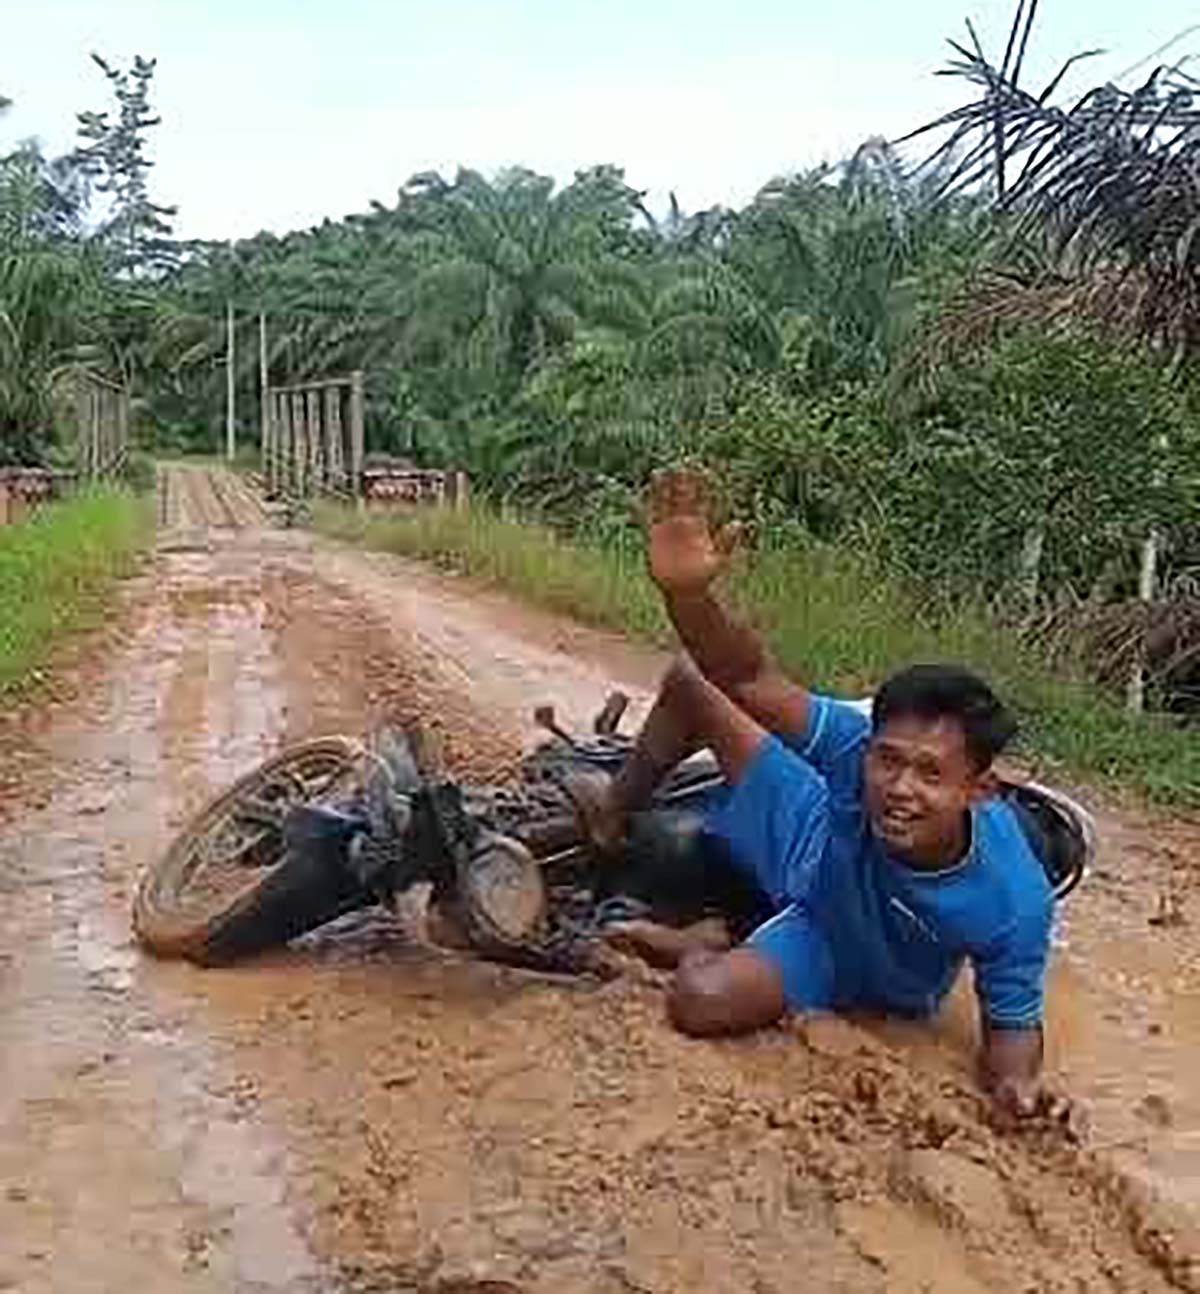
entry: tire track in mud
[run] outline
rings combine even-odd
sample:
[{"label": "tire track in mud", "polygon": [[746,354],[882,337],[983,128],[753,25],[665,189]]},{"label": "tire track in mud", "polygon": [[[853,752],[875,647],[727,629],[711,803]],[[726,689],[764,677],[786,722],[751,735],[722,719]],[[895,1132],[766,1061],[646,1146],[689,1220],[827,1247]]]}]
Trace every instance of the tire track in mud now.
[{"label": "tire track in mud", "polygon": [[[282,1200],[278,1146],[250,1122],[201,1033],[184,1037],[173,997],[155,998],[161,980],[148,976],[127,932],[131,884],[185,806],[207,790],[205,735],[236,741],[237,759],[255,758],[272,735],[272,719],[236,689],[226,696],[238,634],[228,606],[208,595],[213,572],[185,557],[164,581],[146,575],[126,591],[145,606],[128,644],[74,712],[50,729],[39,753],[68,767],[48,804],[19,818],[0,844],[0,886],[4,891],[0,1030],[0,1236],[0,1287],[32,1291],[112,1290],[139,1283],[167,1290],[319,1290],[318,1269]],[[178,722],[201,738],[192,745],[170,741]],[[228,711],[233,703],[241,710],[241,734]]]},{"label": "tire track in mud", "polygon": [[221,973],[147,961],[128,942],[128,905],[137,874],[197,802],[287,739],[363,728],[397,709],[436,728],[449,766],[484,777],[504,771],[530,734],[524,711],[549,698],[575,719],[589,713],[612,679],[643,696],[658,663],[615,642],[394,563],[312,544],[303,535],[220,530],[198,551],[161,553],[156,573],[127,590],[141,608],[130,635],[81,704],[59,716],[38,747],[64,769],[48,805],[25,813],[0,841],[0,1236],[21,1236],[18,1252],[0,1251],[0,1289],[111,1290],[145,1278],[161,1290],[464,1291],[792,1291],[811,1274],[824,1292],[1045,1290],[1144,1293],[1197,1286],[1181,1245],[1085,1151],[995,1136],[968,1073],[971,1023],[953,1012],[932,1036],[819,1019],[730,1044],[695,1043],[667,1031],[653,986],[563,984],[446,955],[415,943],[410,925],[386,915],[350,919],[269,959]]}]

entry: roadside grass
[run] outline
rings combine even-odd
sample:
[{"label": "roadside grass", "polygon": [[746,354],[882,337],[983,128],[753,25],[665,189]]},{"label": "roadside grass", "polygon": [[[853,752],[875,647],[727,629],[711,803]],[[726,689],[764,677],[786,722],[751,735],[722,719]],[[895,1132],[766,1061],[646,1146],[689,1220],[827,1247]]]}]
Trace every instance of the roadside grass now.
[{"label": "roadside grass", "polygon": [[24,523],[0,529],[0,701],[36,681],[38,669],[67,634],[99,624],[107,614],[111,589],[117,579],[130,572],[152,529],[152,510],[148,503],[127,490],[103,489],[49,506]]},{"label": "roadside grass", "polygon": [[[955,660],[986,674],[1019,716],[1023,728],[1019,753],[1054,771],[1133,790],[1157,803],[1200,808],[1200,738],[1161,716],[1130,717],[1117,702],[1086,682],[1051,672],[1004,629],[975,608],[933,608],[893,579],[882,578],[857,556],[829,548],[790,546],[758,552],[739,563],[728,580],[731,597],[765,633],[782,665],[817,688],[852,695],[867,693],[894,669],[919,660]],[[333,505],[317,505],[313,525],[323,533],[359,545],[422,559],[509,591],[537,605],[667,647],[674,640],[656,590],[645,570],[641,551],[572,543],[543,526],[478,507],[461,511],[421,508],[372,515]]]}]

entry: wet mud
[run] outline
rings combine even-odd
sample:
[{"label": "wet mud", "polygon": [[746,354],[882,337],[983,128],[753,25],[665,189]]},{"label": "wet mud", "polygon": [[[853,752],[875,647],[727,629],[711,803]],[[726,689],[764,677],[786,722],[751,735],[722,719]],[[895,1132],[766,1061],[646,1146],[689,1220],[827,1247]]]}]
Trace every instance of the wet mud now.
[{"label": "wet mud", "polygon": [[1102,1292],[1200,1289],[1200,1091],[1193,1076],[1200,1045],[1196,825],[1098,803],[1104,840],[1099,869],[1065,908],[1050,999],[1051,1069],[1091,1113],[1087,1143],[996,1133],[972,1079],[975,1020],[965,985],[932,1027],[815,1018],[728,1044],[687,1041],[665,1028],[659,987],[644,975],[598,987],[479,964],[423,945],[409,923],[384,915],[346,920],[271,957],[220,972],[149,960],[130,942],[128,910],[138,875],[204,798],[287,741],[330,732],[360,733],[387,715],[420,716],[455,771],[501,777],[535,735],[528,712],[549,699],[573,722],[589,717],[615,683],[644,704],[661,659],[401,562],[266,528],[253,496],[227,475],[179,470],[163,485],[161,549],[152,568],[128,584],[101,647],[72,665],[60,699],[6,722],[0,784],[0,1291],[303,1291],[574,1292],[677,1291]]}]

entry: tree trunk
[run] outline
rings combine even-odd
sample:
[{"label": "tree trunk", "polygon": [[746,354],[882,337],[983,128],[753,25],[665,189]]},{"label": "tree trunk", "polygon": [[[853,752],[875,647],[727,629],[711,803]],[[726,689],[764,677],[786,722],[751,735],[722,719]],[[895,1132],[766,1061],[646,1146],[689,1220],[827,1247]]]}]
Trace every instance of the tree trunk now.
[{"label": "tree trunk", "polygon": [[259,320],[259,344],[261,420],[261,452],[264,477],[267,473],[270,449],[271,427],[267,346],[267,335],[265,313],[260,311]]}]

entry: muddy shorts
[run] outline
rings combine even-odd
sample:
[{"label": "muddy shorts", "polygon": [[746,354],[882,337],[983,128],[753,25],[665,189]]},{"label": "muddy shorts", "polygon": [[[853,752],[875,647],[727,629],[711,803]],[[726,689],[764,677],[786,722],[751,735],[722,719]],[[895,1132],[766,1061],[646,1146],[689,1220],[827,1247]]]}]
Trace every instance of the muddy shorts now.
[{"label": "muddy shorts", "polygon": [[737,783],[709,802],[704,828],[726,845],[737,864],[749,873],[770,901],[773,910],[779,912],[807,897],[830,840],[829,788],[824,778],[807,762],[773,735],[765,738]]},{"label": "muddy shorts", "polygon": [[817,926],[804,902],[830,838],[829,790],[824,777],[776,737],[767,737],[737,784],[710,805],[705,828],[724,843],[738,864],[749,872],[769,898],[775,913],[754,930],[746,944],[771,960],[782,974],[785,999],[791,1010],[830,1009],[841,996],[836,980],[835,964],[826,934]]},{"label": "muddy shorts", "polygon": [[791,1011],[830,1010],[841,1004],[844,993],[839,992],[834,959],[827,937],[802,904],[794,904],[767,920],[754,931],[745,944],[772,962],[781,973],[785,1003]]}]

